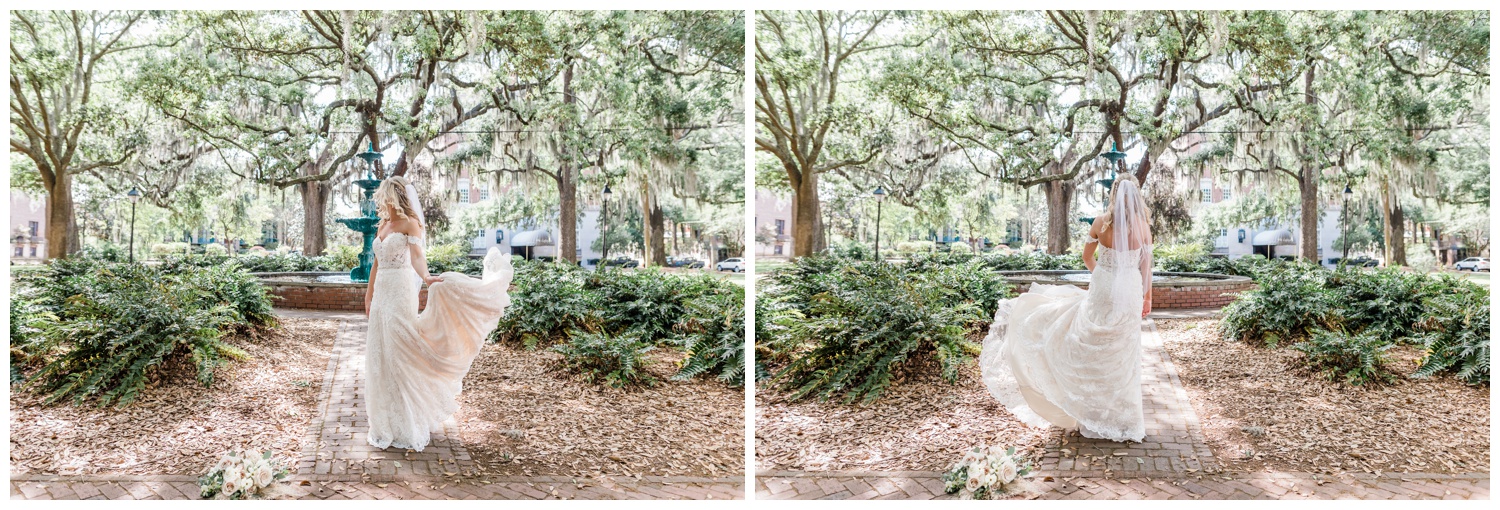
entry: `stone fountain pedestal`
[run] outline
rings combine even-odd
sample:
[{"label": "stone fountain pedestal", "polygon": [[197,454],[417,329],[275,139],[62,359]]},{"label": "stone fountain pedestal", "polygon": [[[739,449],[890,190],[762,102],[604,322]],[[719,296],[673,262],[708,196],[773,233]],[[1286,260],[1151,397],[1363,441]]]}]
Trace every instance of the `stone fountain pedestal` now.
[{"label": "stone fountain pedestal", "polygon": [[354,184],[362,189],[364,197],[361,203],[361,217],[335,219],[339,223],[362,235],[362,250],[359,256],[359,265],[350,271],[349,275],[352,282],[368,282],[373,262],[373,243],[376,238],[379,220],[373,200],[373,195],[383,181],[376,179],[368,178],[354,181]]}]

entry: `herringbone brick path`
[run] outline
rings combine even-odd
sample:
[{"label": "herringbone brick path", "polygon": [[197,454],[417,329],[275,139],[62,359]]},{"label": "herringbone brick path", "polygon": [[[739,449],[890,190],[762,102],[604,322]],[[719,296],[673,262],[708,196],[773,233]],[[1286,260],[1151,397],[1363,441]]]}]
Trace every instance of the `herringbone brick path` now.
[{"label": "herringbone brick path", "polygon": [[[363,385],[366,322],[362,314],[278,311],[278,315],[341,320],[338,334],[325,376],[318,415],[310,426],[304,451],[279,498],[303,499],[744,499],[744,477],[664,477],[660,476],[583,478],[555,476],[481,476],[460,440],[455,422],[447,422],[442,433],[434,433],[431,444],[420,453],[396,449],[381,450],[368,445]],[[174,475],[120,476],[74,476],[26,475],[11,478],[11,499],[197,499],[199,492],[195,477]]]},{"label": "herringbone brick path", "polygon": [[[1142,322],[1143,367],[1142,378],[1147,435],[1141,443],[1124,443],[1084,438],[1054,428],[1032,479],[1036,499],[1489,499],[1489,473],[1456,475],[1387,473],[1380,476],[1356,475],[1339,478],[1302,473],[1223,474],[1206,442],[1196,414],[1151,318]],[[819,472],[763,471],[756,476],[755,499],[947,499],[940,472]]]}]

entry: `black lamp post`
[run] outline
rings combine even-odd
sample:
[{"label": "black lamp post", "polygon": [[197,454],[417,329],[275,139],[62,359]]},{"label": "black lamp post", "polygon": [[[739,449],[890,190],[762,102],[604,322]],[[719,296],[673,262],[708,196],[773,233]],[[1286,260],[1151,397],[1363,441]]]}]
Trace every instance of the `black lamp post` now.
[{"label": "black lamp post", "polygon": [[133,257],[134,253],[133,249],[134,229],[136,210],[136,205],[143,194],[137,188],[133,186],[131,190],[126,194],[132,205],[132,209],[130,231],[131,229],[129,247],[129,261],[133,263]]},{"label": "black lamp post", "polygon": [[608,201],[613,194],[607,182],[602,192],[603,201],[601,207],[601,217],[603,221],[603,240],[601,243],[601,265],[607,263],[607,258],[609,246],[607,207]]},{"label": "black lamp post", "polygon": [[880,250],[880,238],[881,216],[883,201],[887,197],[887,193],[882,186],[878,186],[872,193],[877,202],[876,236],[875,237],[875,254],[876,260],[883,260]]},{"label": "black lamp post", "polygon": [[1348,203],[1353,194],[1350,184],[1346,183],[1346,186],[1342,193],[1344,201],[1342,209],[1343,222],[1343,237],[1342,241],[1343,247],[1343,251],[1342,258],[1347,261],[1349,248],[1348,229]]}]

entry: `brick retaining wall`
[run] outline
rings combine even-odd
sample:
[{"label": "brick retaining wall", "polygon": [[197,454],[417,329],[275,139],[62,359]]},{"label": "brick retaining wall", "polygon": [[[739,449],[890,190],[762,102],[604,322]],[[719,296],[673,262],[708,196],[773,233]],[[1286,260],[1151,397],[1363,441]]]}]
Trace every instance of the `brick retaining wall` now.
[{"label": "brick retaining wall", "polygon": [[[1237,299],[1238,295],[1255,287],[1254,283],[1247,278],[1241,277],[1225,277],[1221,275],[1202,275],[1191,273],[1179,273],[1188,276],[1213,276],[1226,279],[1205,282],[1158,283],[1153,289],[1153,310],[1222,308]],[[1031,281],[1014,282],[1018,293],[1030,291]],[[1074,285],[1082,287],[1080,282],[1044,282],[1053,285]],[[1037,271],[1034,273],[1068,273],[1077,271]]]},{"label": "brick retaining wall", "polygon": [[[273,298],[273,306],[286,308],[360,312],[364,312],[364,302],[365,288],[361,286],[334,286],[271,282],[264,282]],[[424,287],[419,294],[419,310],[425,307],[427,291]]]}]

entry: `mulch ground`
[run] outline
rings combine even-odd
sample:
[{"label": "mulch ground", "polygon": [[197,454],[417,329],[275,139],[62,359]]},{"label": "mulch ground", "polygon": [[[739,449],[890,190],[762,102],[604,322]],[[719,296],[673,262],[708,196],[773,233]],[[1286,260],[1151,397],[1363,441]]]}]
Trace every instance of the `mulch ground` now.
[{"label": "mulch ground", "polygon": [[809,400],[790,402],[779,389],[762,386],[756,390],[755,454],[758,469],[813,471],[926,471],[945,470],[973,446],[1001,444],[1015,447],[1037,459],[1048,431],[1023,424],[993,398],[983,385],[977,363],[971,362],[954,384],[946,383],[939,374],[940,369],[930,361],[913,361],[905,372],[905,379],[894,383],[880,398],[870,404],[847,404]]},{"label": "mulch ground", "polygon": [[287,459],[296,459],[310,422],[316,417],[319,392],[336,332],[337,322],[305,319],[281,319],[281,326],[262,338],[235,337],[229,341],[248,352],[252,358],[221,368],[212,387],[205,388],[195,380],[196,370],[186,358],[173,359],[164,365],[138,401],[123,408],[65,404],[45,406],[40,397],[11,386],[10,457],[12,474],[108,475],[161,474],[201,475],[227,450],[238,448],[271,450]]},{"label": "mulch ground", "polygon": [[582,381],[565,371],[551,369],[562,355],[543,349],[528,351],[502,343],[485,346],[466,377],[457,417],[465,447],[488,475],[533,475],[592,476],[602,475],[731,476],[744,474],[744,390],[707,377],[681,382],[668,380],[684,356],[680,352],[662,349],[652,352],[646,370],[659,380],[655,386],[621,390]]},{"label": "mulch ground", "polygon": [[[1415,472],[1438,473],[1485,472],[1489,471],[1489,388],[1467,386],[1447,375],[1424,380],[1404,379],[1387,386],[1363,388],[1330,382],[1302,368],[1303,353],[1288,349],[1264,349],[1219,339],[1215,332],[1216,320],[1157,320],[1162,337],[1190,397],[1215,456],[1230,470],[1248,471],[1343,472]],[[1413,372],[1421,353],[1413,348],[1392,349],[1396,360],[1390,367],[1400,375]]]}]

